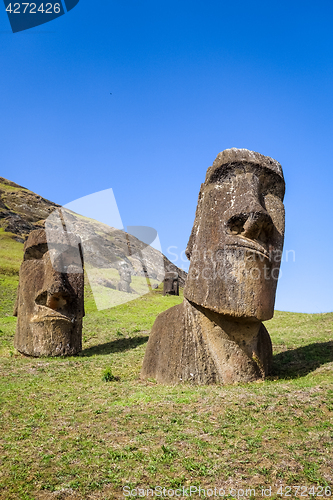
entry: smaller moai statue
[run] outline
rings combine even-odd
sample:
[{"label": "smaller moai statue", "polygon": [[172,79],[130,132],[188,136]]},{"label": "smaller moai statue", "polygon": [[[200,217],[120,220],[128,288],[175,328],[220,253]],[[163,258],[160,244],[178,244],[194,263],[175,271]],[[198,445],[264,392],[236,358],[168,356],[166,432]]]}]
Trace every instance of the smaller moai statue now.
[{"label": "smaller moai statue", "polygon": [[18,319],[14,343],[15,348],[23,354],[35,357],[48,356],[74,355],[82,350],[82,319],[84,315],[84,287],[83,256],[79,238],[71,233],[56,231],[47,231],[40,229],[31,232],[24,246],[24,259],[20,267],[18,292],[14,312]]},{"label": "smaller moai statue", "polygon": [[163,295],[175,295],[179,296],[179,276],[177,272],[166,272],[163,284]]},{"label": "smaller moai statue", "polygon": [[133,290],[130,285],[132,280],[131,275],[131,269],[129,265],[125,262],[122,262],[118,267],[118,271],[120,278],[120,280],[117,285],[117,290],[123,292],[129,293],[133,293]]}]

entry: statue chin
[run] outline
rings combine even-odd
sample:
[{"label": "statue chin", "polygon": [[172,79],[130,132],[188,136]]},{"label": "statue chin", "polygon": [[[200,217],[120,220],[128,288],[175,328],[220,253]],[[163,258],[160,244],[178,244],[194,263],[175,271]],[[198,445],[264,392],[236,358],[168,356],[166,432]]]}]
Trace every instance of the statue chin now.
[{"label": "statue chin", "polygon": [[[28,354],[36,357],[43,356],[58,356],[72,354],[79,352],[78,346],[72,345],[73,334],[77,328],[76,322],[73,322],[66,318],[34,318],[30,325],[32,336],[34,340],[33,345],[33,352]],[[71,346],[70,353],[68,352],[69,346]]]},{"label": "statue chin", "polygon": [[239,249],[235,251],[227,249],[224,253],[223,258],[217,262],[207,261],[191,264],[183,295],[190,301],[198,305],[224,315],[237,318],[245,318],[251,320],[264,321],[272,318],[274,313],[274,306],[277,281],[270,261],[249,251]]}]

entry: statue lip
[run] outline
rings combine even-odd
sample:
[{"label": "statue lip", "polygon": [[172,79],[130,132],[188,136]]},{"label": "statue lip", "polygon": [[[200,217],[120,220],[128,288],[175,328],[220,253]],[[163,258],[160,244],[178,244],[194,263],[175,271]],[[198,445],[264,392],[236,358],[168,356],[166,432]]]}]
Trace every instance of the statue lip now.
[{"label": "statue lip", "polygon": [[45,306],[38,305],[34,315],[31,319],[31,323],[37,323],[47,321],[64,321],[72,324],[74,317],[73,319],[50,308]]},{"label": "statue lip", "polygon": [[257,254],[266,258],[270,261],[270,256],[268,251],[261,245],[259,243],[241,236],[239,237],[232,240],[234,241],[224,244],[226,248],[230,247],[235,248],[244,248],[248,249]]}]

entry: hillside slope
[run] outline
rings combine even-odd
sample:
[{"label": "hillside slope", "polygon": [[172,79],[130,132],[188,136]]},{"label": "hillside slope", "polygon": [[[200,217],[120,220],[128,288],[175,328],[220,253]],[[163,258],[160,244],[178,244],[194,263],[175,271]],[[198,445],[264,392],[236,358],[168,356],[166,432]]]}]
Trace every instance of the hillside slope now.
[{"label": "hillside slope", "polygon": [[[155,249],[147,245],[134,236],[123,231],[117,230],[106,225],[71,212],[65,211],[66,220],[73,231],[80,235],[84,243],[85,263],[96,269],[104,269],[111,268],[118,270],[120,262],[124,262],[130,267],[132,276],[150,277],[158,281],[163,280],[163,263],[165,271],[174,271],[178,273],[180,278],[180,285],[184,287],[186,272],[176,266],[163,256]],[[57,212],[60,206],[13,182],[0,177],[0,253],[7,262],[13,258],[7,248],[11,239],[22,244],[32,230],[44,227],[46,219]],[[2,264],[2,271],[10,270],[6,262]],[[15,254],[19,248],[15,246]]]}]

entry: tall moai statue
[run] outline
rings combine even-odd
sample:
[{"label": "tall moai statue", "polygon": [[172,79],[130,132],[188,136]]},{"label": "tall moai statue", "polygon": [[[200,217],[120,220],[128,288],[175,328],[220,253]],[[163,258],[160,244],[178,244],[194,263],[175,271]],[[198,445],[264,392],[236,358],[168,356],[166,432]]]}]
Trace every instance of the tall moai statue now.
[{"label": "tall moai statue", "polygon": [[179,296],[179,276],[177,272],[166,272],[165,275],[163,282],[163,295],[174,295]]},{"label": "tall moai statue", "polygon": [[20,267],[19,284],[14,314],[18,319],[14,344],[16,349],[23,354],[36,357],[47,356],[74,355],[82,350],[82,319],[84,315],[84,289],[83,256],[79,239],[74,234],[57,231],[46,231],[42,229],[31,232],[24,246],[24,260]]},{"label": "tall moai statue", "polygon": [[206,180],[201,186],[194,224],[186,251],[190,266],[184,290],[184,301],[159,315],[154,323],[147,346],[141,374],[142,378],[154,378],[160,383],[172,384],[188,381],[198,384],[248,382],[263,378],[269,373],[272,357],[272,346],[270,337],[262,321],[273,318],[275,296],[283,245],[285,220],[283,201],[285,186],[281,165],[271,158],[249,150],[232,148],[221,152],[207,171]]}]

